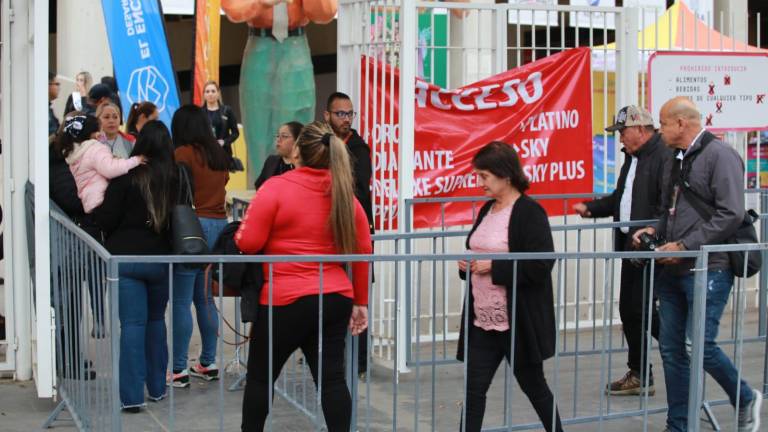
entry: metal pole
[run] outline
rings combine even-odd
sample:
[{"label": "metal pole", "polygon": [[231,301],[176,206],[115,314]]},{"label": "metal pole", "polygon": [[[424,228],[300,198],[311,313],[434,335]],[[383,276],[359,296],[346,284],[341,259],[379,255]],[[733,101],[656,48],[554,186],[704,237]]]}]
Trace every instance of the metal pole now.
[{"label": "metal pole", "polygon": [[[766,308],[768,308],[768,250],[764,250],[760,252],[762,256],[762,270],[759,274],[758,297],[759,308],[758,306],[759,322],[758,326],[759,336],[766,336]],[[761,215],[768,215],[768,189],[760,192]],[[768,219],[762,219],[760,223],[761,229],[761,242],[765,243],[768,242]]]},{"label": "metal pole", "polygon": [[[414,0],[404,0],[401,9],[400,39],[402,43],[400,77],[400,129],[398,182],[399,186],[398,197],[398,209],[406,209],[405,200],[413,198],[414,172],[413,156],[414,146],[415,96],[417,33],[417,11]],[[405,349],[397,350],[396,369],[400,372],[408,371],[406,361],[407,347],[410,343],[406,329],[410,317],[406,315],[406,310],[403,306],[411,301],[406,295],[405,288],[410,282],[405,276],[407,270],[401,273],[402,279],[398,279],[398,287],[401,301],[397,309],[397,319],[400,323],[396,337],[405,345]],[[406,216],[401,210],[398,214],[398,227],[400,232],[405,232]],[[408,267],[409,263],[404,262],[400,265]],[[405,243],[411,242],[407,239]]]},{"label": "metal pole", "polygon": [[[13,303],[5,306],[10,310],[8,337],[15,352],[10,350],[17,381],[32,380],[32,350],[29,324],[32,320],[30,307],[31,301],[30,277],[27,242],[25,236],[26,229],[24,193],[24,185],[29,176],[30,145],[12,145],[12,143],[30,143],[30,134],[26,127],[29,119],[31,77],[28,39],[31,32],[27,4],[21,3],[11,12],[10,1],[3,1],[3,24],[2,57],[3,61],[2,92],[2,106],[4,154],[4,214],[5,262],[5,289],[10,290]],[[23,323],[16,329],[15,322]]]},{"label": "metal pole", "polygon": [[111,257],[107,262],[108,268],[107,285],[110,304],[110,308],[108,321],[110,325],[111,359],[111,375],[112,377],[110,401],[112,410],[111,417],[111,430],[114,432],[120,432],[122,427],[121,406],[119,392],[119,351],[120,345],[119,320],[117,317],[119,309],[119,274],[117,262]]},{"label": "metal pole", "polygon": [[47,85],[49,4],[39,0],[29,3],[33,17],[32,24],[34,37],[27,39],[32,46],[31,74],[32,78],[31,95],[32,104],[28,127],[28,135],[32,141],[31,168],[31,179],[35,185],[34,207],[35,213],[34,227],[26,227],[34,230],[35,258],[34,280],[35,294],[36,332],[35,361],[37,365],[35,377],[39,397],[52,397],[54,392],[53,386],[54,356],[51,327],[50,275],[50,242],[48,162],[48,132],[44,126],[48,116],[48,98]]},{"label": "metal pole", "polygon": [[688,410],[688,432],[700,432],[700,421],[699,412],[702,406],[704,378],[703,369],[705,321],[706,297],[708,252],[704,248],[696,260],[694,289],[693,308],[691,319],[691,338],[692,346],[690,364],[690,376]]}]

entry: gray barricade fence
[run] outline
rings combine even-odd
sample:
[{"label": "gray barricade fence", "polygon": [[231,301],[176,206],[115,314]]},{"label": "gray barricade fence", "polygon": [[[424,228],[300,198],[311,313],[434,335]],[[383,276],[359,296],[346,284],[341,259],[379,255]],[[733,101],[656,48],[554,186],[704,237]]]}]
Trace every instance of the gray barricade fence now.
[{"label": "gray barricade fence", "polygon": [[[387,306],[390,311],[423,310],[423,298],[437,298],[440,285],[432,275],[438,266],[447,270],[456,284],[446,284],[468,306],[468,282],[458,280],[456,261],[468,258],[467,252],[427,253],[403,253],[406,239],[391,238],[399,249],[397,254],[330,256],[113,256],[60,213],[52,212],[51,223],[57,356],[57,390],[62,402],[46,425],[53,424],[62,409],[67,408],[79,430],[236,430],[240,427],[243,393],[226,389],[243,381],[239,373],[223,374],[218,382],[193,381],[190,389],[169,388],[166,399],[149,403],[139,415],[121,413],[119,381],[120,360],[119,265],[151,261],[169,267],[169,298],[173,299],[173,267],[187,263],[211,263],[219,267],[228,262],[263,263],[269,275],[277,264],[288,262],[314,263],[320,269],[332,262],[370,261],[377,268],[369,274],[369,297],[389,281],[401,281]],[[581,328],[563,328],[566,321],[565,294],[574,290],[579,279],[568,267],[589,264],[600,274],[618,275],[622,259],[645,259],[662,256],[696,258],[697,276],[705,275],[708,252],[730,248],[722,245],[701,250],[666,254],[646,252],[561,252],[542,254],[472,254],[473,259],[501,259],[522,262],[534,259],[554,260],[552,275],[556,327],[555,356],[544,363],[545,375],[568,430],[660,430],[663,426],[666,403],[661,362],[653,341],[644,348],[655,367],[656,393],[623,398],[606,394],[603,389],[626,371],[626,355],[620,351],[622,336],[616,324],[613,299],[619,283],[617,277],[606,277],[593,289],[609,300],[602,302],[585,337]],[[346,384],[352,394],[352,430],[457,430],[466,405],[467,365],[453,360],[458,342],[441,336],[444,331],[433,318],[392,320],[391,360],[376,357],[375,348],[366,353],[370,371],[363,381],[358,378],[358,339],[347,335],[344,365]],[[768,390],[768,347],[765,343],[765,329],[747,303],[743,280],[735,281],[731,304],[721,326],[721,344],[748,383],[764,393]],[[267,430],[323,430],[325,422],[322,413],[322,389],[314,385],[305,352],[288,358],[269,398],[275,396]],[[733,411],[716,407],[728,403],[717,385],[703,379],[702,363],[704,318],[703,306],[706,278],[697,277],[692,315],[691,354],[692,370],[689,397],[695,407],[691,419],[698,418],[700,406],[712,422],[735,423]],[[514,361],[497,374],[489,390],[484,426],[486,431],[541,429],[540,421],[513,378]],[[246,362],[244,352],[226,344],[234,338],[224,319],[238,327],[221,291],[215,300],[220,312],[216,364],[225,365],[229,359]],[[172,359],[173,310],[171,300],[166,308],[167,346]],[[743,246],[739,249],[766,254],[768,243]],[[409,350],[407,374],[394,362]],[[373,324],[385,310],[370,307],[369,323]],[[649,285],[655,284],[655,262],[648,260]],[[274,353],[274,339],[260,349]],[[274,307],[268,307],[269,325],[273,326]],[[371,330],[368,346],[374,345],[377,337]],[[618,419],[631,418],[634,429]],[[513,287],[513,306],[517,298],[517,287]],[[650,305],[654,296],[647,296],[642,300]],[[698,430],[698,422],[691,422],[691,429]],[[439,302],[431,302],[428,307],[435,309]],[[518,342],[510,335],[511,346]],[[458,323],[448,330],[458,331]],[[324,289],[321,276],[319,293]]]},{"label": "gray barricade fence", "polygon": [[[397,362],[402,370],[413,362],[412,349],[422,341],[429,342],[435,332],[442,345],[458,340],[458,323],[461,316],[461,287],[455,276],[455,269],[436,261],[422,269],[428,284],[434,284],[438,288],[423,293],[418,305],[412,289],[415,271],[412,267],[405,267],[403,280],[396,278],[391,265],[384,263],[374,263],[376,283],[370,302],[373,317],[370,324],[374,357],[389,362]],[[561,331],[575,334],[574,340],[562,338],[562,350],[572,356],[575,348],[596,350],[600,317],[604,302],[608,301],[613,324],[620,327],[619,304],[619,271],[607,273],[604,267],[593,260],[573,260],[564,267],[565,276],[573,283],[566,285],[560,310],[563,316]],[[614,248],[614,231],[621,227],[641,227],[655,224],[655,220],[635,221],[620,223],[606,219],[585,219],[573,214],[567,216],[568,210],[573,204],[602,197],[607,194],[562,194],[532,195],[540,202],[547,202],[563,208],[565,215],[550,218],[556,250],[566,252],[612,252]],[[405,232],[379,233],[373,236],[376,254],[391,254],[404,249],[405,253],[434,254],[457,253],[465,250],[465,242],[470,226],[438,226],[433,228],[413,229],[410,220],[406,220]],[[763,272],[748,281],[738,281],[746,291],[748,307],[758,311],[759,336],[764,336],[768,306],[768,272]],[[747,207],[759,210],[761,222],[757,226],[761,241],[768,242],[768,189],[746,189]],[[424,205],[438,206],[444,216],[446,204],[472,201],[475,215],[488,197],[452,197],[448,198],[418,198],[405,201],[407,215],[412,214],[414,208]],[[411,342],[398,360],[393,354],[394,340],[398,335],[394,328],[397,319],[402,321],[403,337]],[[393,305],[395,294],[402,284],[400,295],[410,299],[400,317]],[[243,213],[249,202],[235,199],[232,209],[235,218]],[[615,290],[605,297],[599,287],[608,282],[612,282]],[[618,338],[616,352],[626,351],[624,339]],[[437,362],[456,362],[449,352]],[[417,320],[421,320],[421,333],[415,333]],[[729,334],[733,336],[735,323],[731,322]]]}]

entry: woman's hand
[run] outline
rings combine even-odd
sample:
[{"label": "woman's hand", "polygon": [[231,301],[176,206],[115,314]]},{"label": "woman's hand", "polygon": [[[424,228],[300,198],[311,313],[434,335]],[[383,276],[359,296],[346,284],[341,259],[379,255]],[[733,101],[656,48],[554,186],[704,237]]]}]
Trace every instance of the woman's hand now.
[{"label": "woman's hand", "polygon": [[460,271],[465,272],[467,271],[467,261],[465,260],[462,260],[458,261],[458,267]]},{"label": "woman's hand", "polygon": [[465,272],[470,271],[474,274],[480,274],[480,275],[489,273],[491,270],[491,260],[470,260],[469,262],[465,260],[459,260],[458,263],[458,267],[460,271]]},{"label": "woman's hand", "polygon": [[368,310],[367,306],[361,305],[353,305],[352,312],[350,319],[349,327],[353,336],[356,336],[362,333],[368,326]]},{"label": "woman's hand", "polygon": [[470,269],[472,273],[478,274],[480,275],[489,273],[491,270],[491,260],[472,260],[470,265]]}]

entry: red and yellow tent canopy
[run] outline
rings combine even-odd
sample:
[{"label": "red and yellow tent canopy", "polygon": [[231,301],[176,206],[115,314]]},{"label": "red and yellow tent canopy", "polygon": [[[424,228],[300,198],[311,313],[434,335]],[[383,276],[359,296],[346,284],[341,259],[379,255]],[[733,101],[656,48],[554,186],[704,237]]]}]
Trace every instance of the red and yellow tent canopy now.
[{"label": "red and yellow tent canopy", "polygon": [[[638,32],[637,39],[638,49],[640,50],[642,67],[644,71],[649,57],[652,52],[660,50],[729,51],[746,52],[764,52],[768,50],[758,48],[728,36],[722,34],[697,17],[695,13],[683,2],[678,1],[661,15],[655,21]],[[595,71],[603,70],[614,71],[615,65],[616,43],[593,47],[592,66]]]},{"label": "red and yellow tent canopy", "polygon": [[[758,48],[720,33],[699,18],[684,2],[678,1],[657,18],[658,19],[638,32],[637,39],[640,63],[640,73],[646,73],[648,60],[655,51],[685,50],[693,51],[766,52],[767,50]],[[616,43],[593,47],[592,54],[593,84],[593,129],[596,134],[601,133],[606,125],[615,115],[615,93]]]}]

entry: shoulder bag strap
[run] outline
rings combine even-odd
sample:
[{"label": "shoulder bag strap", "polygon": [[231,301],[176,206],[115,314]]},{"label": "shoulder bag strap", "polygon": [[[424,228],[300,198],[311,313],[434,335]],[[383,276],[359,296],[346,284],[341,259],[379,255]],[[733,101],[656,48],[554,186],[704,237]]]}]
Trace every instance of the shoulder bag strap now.
[{"label": "shoulder bag strap", "polygon": [[688,177],[694,160],[701,154],[709,143],[715,139],[714,135],[706,130],[702,135],[700,148],[688,158],[683,160],[678,183],[680,189],[686,196],[693,207],[697,212],[701,218],[707,221],[711,218],[714,213],[711,205],[707,203],[703,196],[693,189],[688,181]]},{"label": "shoulder bag strap", "polygon": [[[194,210],[194,199],[190,182],[188,174],[185,167],[184,168],[181,164],[177,164],[179,175],[178,202],[181,203],[190,205]],[[186,202],[181,198],[186,194]]]}]

